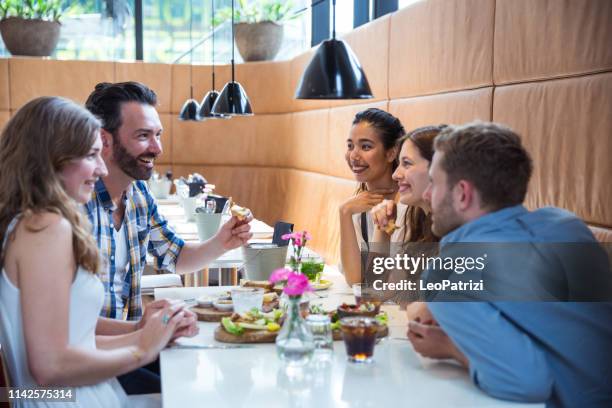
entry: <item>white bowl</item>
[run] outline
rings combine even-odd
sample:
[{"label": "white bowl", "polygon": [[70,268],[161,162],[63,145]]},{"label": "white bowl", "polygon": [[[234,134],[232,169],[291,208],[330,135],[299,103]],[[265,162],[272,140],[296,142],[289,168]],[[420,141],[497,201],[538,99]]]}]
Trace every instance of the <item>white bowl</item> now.
[{"label": "white bowl", "polygon": [[214,300],[212,303],[215,308],[222,311],[232,311],[233,309],[233,304],[230,300],[230,303],[225,303],[226,301]]},{"label": "white bowl", "polygon": [[196,299],[196,301],[198,306],[201,307],[207,308],[208,307],[212,307],[213,305],[213,298],[212,298],[208,296],[202,296]]}]

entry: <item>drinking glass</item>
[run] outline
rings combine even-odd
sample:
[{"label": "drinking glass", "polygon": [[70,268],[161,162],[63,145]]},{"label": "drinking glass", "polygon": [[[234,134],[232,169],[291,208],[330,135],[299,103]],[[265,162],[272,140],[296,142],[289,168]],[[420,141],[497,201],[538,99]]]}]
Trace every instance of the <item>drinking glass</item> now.
[{"label": "drinking glass", "polygon": [[242,314],[247,312],[254,308],[261,310],[263,304],[264,288],[253,288],[239,287],[231,290],[231,294],[234,310],[236,313],[240,313]]},{"label": "drinking glass", "polygon": [[340,325],[346,348],[347,355],[350,362],[361,363],[369,363],[373,361],[374,348],[378,332],[379,324],[376,319],[368,317],[345,317],[340,320]]},{"label": "drinking glass", "polygon": [[312,334],[315,346],[315,350],[333,350],[333,342],[330,316],[317,314],[310,314],[306,319],[306,323]]}]

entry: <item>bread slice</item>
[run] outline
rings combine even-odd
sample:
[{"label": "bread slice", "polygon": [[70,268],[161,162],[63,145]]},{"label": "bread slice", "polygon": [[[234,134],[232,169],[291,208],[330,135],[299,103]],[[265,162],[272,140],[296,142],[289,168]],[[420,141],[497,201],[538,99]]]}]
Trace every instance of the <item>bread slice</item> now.
[{"label": "bread slice", "polygon": [[247,218],[248,218],[251,213],[251,211],[247,208],[239,206],[233,202],[231,196],[230,198],[230,211],[232,215],[236,217],[239,221],[243,221]]},{"label": "bread slice", "polygon": [[387,224],[383,230],[389,235],[393,234],[394,231],[399,228],[396,225],[394,220],[390,220]]},{"label": "bread slice", "polygon": [[249,287],[262,288],[267,292],[272,292],[273,288],[273,284],[267,281],[258,281],[243,279],[241,279],[240,284],[240,286],[245,287]]}]

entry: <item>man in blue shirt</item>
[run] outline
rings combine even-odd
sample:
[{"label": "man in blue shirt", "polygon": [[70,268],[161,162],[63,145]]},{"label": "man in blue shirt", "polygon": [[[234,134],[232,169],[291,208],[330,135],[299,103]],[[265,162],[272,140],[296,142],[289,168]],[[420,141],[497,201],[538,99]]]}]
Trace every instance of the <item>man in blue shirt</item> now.
[{"label": "man in blue shirt", "polygon": [[[607,257],[585,224],[570,212],[554,208],[545,208],[530,212],[522,206],[532,168],[531,161],[518,136],[509,129],[492,123],[474,123],[445,130],[435,141],[435,153],[430,170],[431,183],[423,196],[432,204],[433,232],[442,237],[439,254],[458,256],[455,244],[471,242],[473,247],[489,248],[500,243],[516,243],[496,251],[493,266],[481,274],[484,284],[496,282],[494,289],[477,294],[467,291],[457,294],[446,290],[430,293],[428,307],[434,318],[410,322],[408,336],[417,352],[431,358],[453,358],[469,369],[473,382],[487,393],[498,398],[528,402],[546,402],[549,407],[612,407],[612,332],[611,273]],[[427,270],[424,279],[431,280],[436,271]],[[568,252],[568,242],[578,246],[578,250]],[[455,280],[467,279],[451,272],[449,278]],[[534,300],[557,300],[546,302],[527,302]]]}]

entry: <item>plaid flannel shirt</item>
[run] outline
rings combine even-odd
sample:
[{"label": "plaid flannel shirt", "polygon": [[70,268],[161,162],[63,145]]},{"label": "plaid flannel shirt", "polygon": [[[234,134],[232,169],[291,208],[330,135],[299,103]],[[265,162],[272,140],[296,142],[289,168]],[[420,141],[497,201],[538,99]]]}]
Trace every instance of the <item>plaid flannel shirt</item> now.
[{"label": "plaid flannel shirt", "polygon": [[[124,195],[125,211],[124,220],[127,229],[129,266],[124,280],[122,293],[115,293],[113,286],[115,271],[115,255],[116,245],[113,236],[113,213],[116,208],[101,178],[96,184],[92,199],[84,207],[92,226],[92,230],[97,241],[103,265],[99,274],[105,289],[105,299],[101,316],[126,320],[137,320],[142,316],[141,277],[145,267],[147,251],[155,258],[155,269],[174,274],[177,260],[184,243],[168,225],[167,221],[158,213],[156,201],[151,195],[145,182],[137,180],[131,184]],[[122,316],[116,316],[117,300],[116,296],[121,296],[124,305]]]}]

